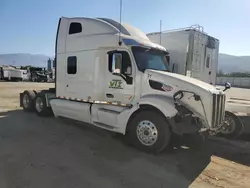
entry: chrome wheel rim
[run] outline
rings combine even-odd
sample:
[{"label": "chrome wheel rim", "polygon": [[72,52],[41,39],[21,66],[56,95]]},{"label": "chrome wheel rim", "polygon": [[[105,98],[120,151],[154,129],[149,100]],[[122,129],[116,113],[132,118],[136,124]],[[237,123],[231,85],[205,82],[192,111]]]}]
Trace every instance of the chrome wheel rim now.
[{"label": "chrome wheel rim", "polygon": [[22,103],[23,103],[24,108],[27,108],[25,109],[29,108],[30,100],[28,95],[26,94],[24,94]]},{"label": "chrome wheel rim", "polygon": [[43,110],[44,104],[43,106],[43,101],[39,96],[36,100],[36,109],[39,113],[40,112]]},{"label": "chrome wheel rim", "polygon": [[142,120],[137,126],[137,137],[140,142],[144,145],[148,146],[152,146],[157,140],[158,136],[158,132],[156,127],[152,122],[147,120]]},{"label": "chrome wheel rim", "polygon": [[224,125],[222,126],[221,133],[225,134],[229,134],[233,133],[236,127],[236,123],[232,117],[226,115],[225,118]]}]

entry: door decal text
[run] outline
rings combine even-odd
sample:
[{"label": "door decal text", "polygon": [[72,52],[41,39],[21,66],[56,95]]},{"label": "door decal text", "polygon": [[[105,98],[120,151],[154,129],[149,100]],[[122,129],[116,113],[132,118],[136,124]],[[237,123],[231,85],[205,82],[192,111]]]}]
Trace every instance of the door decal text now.
[{"label": "door decal text", "polygon": [[111,80],[109,83],[109,88],[119,89],[123,89],[121,85],[122,85],[122,81],[120,80]]}]

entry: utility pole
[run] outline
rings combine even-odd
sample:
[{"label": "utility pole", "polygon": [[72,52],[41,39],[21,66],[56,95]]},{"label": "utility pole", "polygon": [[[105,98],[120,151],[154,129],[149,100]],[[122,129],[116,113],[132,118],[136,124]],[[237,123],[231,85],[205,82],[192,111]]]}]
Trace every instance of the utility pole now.
[{"label": "utility pole", "polygon": [[161,41],[162,29],[162,20],[160,20],[160,44],[161,46]]},{"label": "utility pole", "polygon": [[121,36],[121,26],[122,12],[122,0],[120,0],[120,20],[119,33],[119,42],[118,43],[120,47],[122,45]]}]

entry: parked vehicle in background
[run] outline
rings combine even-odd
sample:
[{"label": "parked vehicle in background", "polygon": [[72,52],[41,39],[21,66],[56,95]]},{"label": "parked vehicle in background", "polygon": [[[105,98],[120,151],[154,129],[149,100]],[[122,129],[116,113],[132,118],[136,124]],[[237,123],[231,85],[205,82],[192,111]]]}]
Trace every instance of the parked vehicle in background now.
[{"label": "parked vehicle in background", "polygon": [[179,29],[160,32],[148,33],[147,35],[149,39],[153,42],[161,45],[165,47],[169,51],[170,55],[170,71],[175,73],[184,75],[192,77],[201,80],[210,84],[215,85],[216,83],[216,76],[218,64],[219,40],[209,35],[203,31],[203,27],[199,26],[191,26],[191,27]]},{"label": "parked vehicle in background", "polygon": [[22,80],[25,81],[29,81],[28,72],[27,70],[22,70],[23,74],[23,76]]},{"label": "parked vehicle in background", "polygon": [[30,77],[29,76],[30,81],[37,82],[47,82],[48,78],[48,76],[47,76],[45,68],[37,67],[29,67],[28,69],[28,73]]},{"label": "parked vehicle in background", "polygon": [[27,72],[27,76],[26,76],[29,81],[38,82],[47,82],[48,80],[48,73],[49,75],[48,71],[45,70],[45,68],[40,67],[26,66],[22,66],[21,69],[25,70]]},{"label": "parked vehicle in background", "polygon": [[16,67],[6,66],[2,66],[0,70],[1,74],[0,72],[1,78],[2,80],[11,81],[22,81],[23,79],[23,71],[19,69],[14,68]]},{"label": "parked vehicle in background", "polygon": [[26,90],[20,94],[20,105],[26,111],[35,111],[40,116],[46,116],[53,115],[57,117],[64,117],[87,123],[111,131],[124,134],[129,142],[139,149],[149,152],[161,152],[169,143],[172,132],[181,135],[185,134],[218,133],[223,125],[225,114],[225,93],[210,84],[182,75],[167,72],[168,66],[167,58],[168,53],[163,46],[151,42],[145,34],[137,28],[125,23],[119,23],[114,20],[106,18],[68,18],[62,17],[59,21],[55,46],[56,62],[55,71],[56,75],[55,88],[40,91]]}]

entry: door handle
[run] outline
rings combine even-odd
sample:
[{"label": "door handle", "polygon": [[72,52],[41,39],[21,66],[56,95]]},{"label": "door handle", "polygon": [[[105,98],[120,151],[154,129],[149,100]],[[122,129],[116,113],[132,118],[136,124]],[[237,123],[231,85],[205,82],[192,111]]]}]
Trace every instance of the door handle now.
[{"label": "door handle", "polygon": [[110,98],[114,98],[114,95],[109,93],[108,94],[107,92],[106,97]]}]

